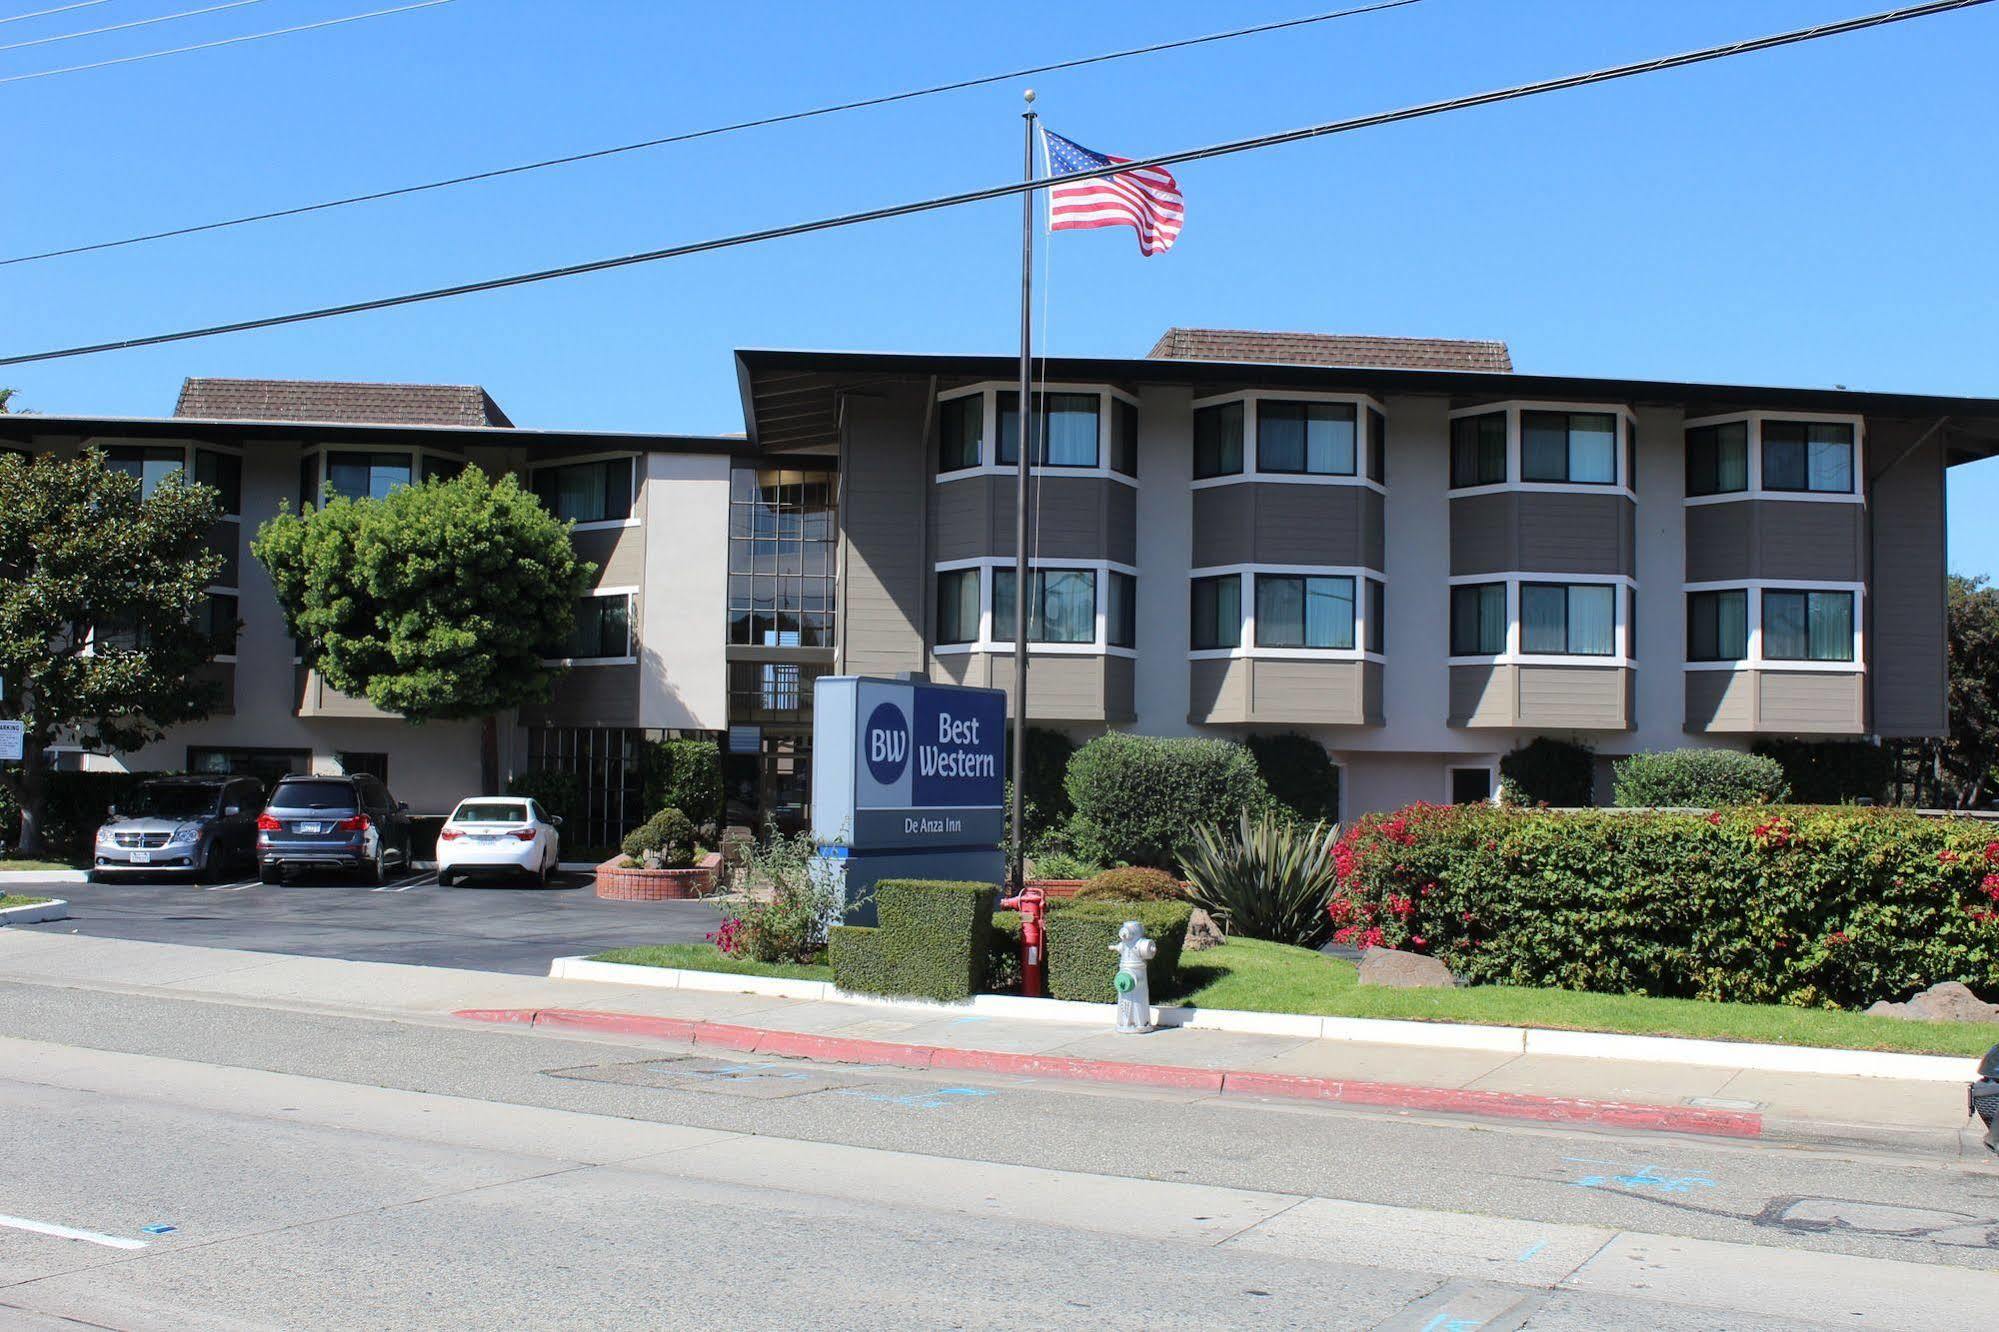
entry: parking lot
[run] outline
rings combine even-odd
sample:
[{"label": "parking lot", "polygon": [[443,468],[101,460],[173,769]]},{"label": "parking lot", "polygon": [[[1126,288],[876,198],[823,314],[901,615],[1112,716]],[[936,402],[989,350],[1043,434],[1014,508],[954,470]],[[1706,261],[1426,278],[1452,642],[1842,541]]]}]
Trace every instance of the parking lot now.
[{"label": "parking lot", "polygon": [[717,925],[716,909],[702,902],[619,903],[596,898],[588,874],[564,873],[549,889],[498,882],[440,886],[432,870],[394,878],[376,888],[332,875],[299,878],[280,886],[264,886],[252,875],[213,885],[148,879],[93,883],[44,883],[10,880],[1,891],[58,897],[70,902],[71,919],[15,928],[334,958],[450,967],[522,974],[545,974],[551,958],[634,944],[699,941]]}]

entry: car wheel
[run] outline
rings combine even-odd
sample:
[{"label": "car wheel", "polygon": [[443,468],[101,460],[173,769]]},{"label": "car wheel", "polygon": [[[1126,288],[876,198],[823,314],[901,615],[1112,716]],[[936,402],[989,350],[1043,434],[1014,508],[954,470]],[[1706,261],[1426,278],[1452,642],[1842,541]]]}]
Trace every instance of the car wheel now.
[{"label": "car wheel", "polygon": [[379,848],[373,858],[362,866],[361,875],[363,882],[371,886],[381,886],[385,881],[384,852]]},{"label": "car wheel", "polygon": [[442,887],[452,887],[458,880],[454,873],[444,870],[439,870],[437,874],[437,883]]},{"label": "car wheel", "polygon": [[281,885],[283,881],[283,871],[280,865],[273,863],[264,863],[259,865],[258,873],[260,882],[265,885]]},{"label": "car wheel", "polygon": [[199,881],[207,883],[222,883],[228,876],[229,860],[225,851],[217,843],[211,843],[205,852],[198,875]]}]

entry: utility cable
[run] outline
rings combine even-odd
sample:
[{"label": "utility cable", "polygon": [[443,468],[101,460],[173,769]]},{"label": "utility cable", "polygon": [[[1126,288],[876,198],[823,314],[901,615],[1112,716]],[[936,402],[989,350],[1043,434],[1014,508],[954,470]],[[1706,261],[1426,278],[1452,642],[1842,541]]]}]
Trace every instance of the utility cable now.
[{"label": "utility cable", "polygon": [[1202,45],[1403,7],[1420,0],[1382,0],[1376,3],[1042,65],[921,88],[747,120],[437,180],[111,240],[0,259],[0,267],[110,249],[307,214],[479,182],[664,146],[980,87],[1019,78]]},{"label": "utility cable", "polygon": [[0,46],[0,53],[158,24],[263,2],[260,0],[228,0],[228,2],[198,9],[140,19],[93,29],[28,40]]},{"label": "utility cable", "polygon": [[76,0],[76,2],[38,11],[23,14],[0,17],[0,25],[39,18],[105,3],[108,0]]},{"label": "utility cable", "polygon": [[192,329],[0,358],[0,367],[123,350],[300,323],[526,285],[998,199],[1049,186],[1230,155],[1732,57],[1987,4],[1993,0],[1931,0],[1925,3],[1752,39],[1383,112],[1150,157],[1055,177],[1012,182],[980,189],[582,263],[333,306]]},{"label": "utility cable", "polygon": [[447,4],[453,0],[421,0],[415,3],[275,30],[238,36],[202,43],[82,64],[1,77],[0,84],[8,84],[226,46],[330,27]]}]

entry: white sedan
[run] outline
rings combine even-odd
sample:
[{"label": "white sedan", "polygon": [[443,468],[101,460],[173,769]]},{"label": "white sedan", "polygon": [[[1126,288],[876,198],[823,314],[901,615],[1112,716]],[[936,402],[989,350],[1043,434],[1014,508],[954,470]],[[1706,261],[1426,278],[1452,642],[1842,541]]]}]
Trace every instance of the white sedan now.
[{"label": "white sedan", "polygon": [[437,845],[437,878],[443,887],[473,875],[526,875],[545,887],[559,866],[559,817],[548,816],[535,800],[519,797],[481,797],[462,800],[441,829]]}]

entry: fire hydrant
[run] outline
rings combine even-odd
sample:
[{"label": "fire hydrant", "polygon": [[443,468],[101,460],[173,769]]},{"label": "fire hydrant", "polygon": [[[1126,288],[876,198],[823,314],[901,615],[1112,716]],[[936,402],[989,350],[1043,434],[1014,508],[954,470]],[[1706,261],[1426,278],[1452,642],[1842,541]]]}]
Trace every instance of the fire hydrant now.
[{"label": "fire hydrant", "polygon": [[1024,888],[1018,896],[1001,899],[1000,907],[1019,911],[1022,917],[1021,950],[1022,992],[1025,997],[1041,997],[1044,992],[1045,959],[1044,938],[1045,894],[1041,888],[1031,885]]}]

